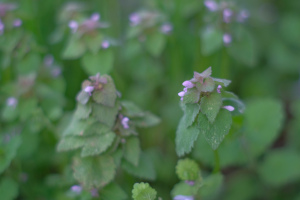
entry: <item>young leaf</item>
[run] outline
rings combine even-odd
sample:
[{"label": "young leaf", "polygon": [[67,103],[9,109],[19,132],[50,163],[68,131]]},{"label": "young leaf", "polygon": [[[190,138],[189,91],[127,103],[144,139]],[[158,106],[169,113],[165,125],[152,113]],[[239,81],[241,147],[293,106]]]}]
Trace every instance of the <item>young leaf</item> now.
[{"label": "young leaf", "polygon": [[194,181],[199,178],[200,169],[198,165],[195,161],[188,158],[184,159],[179,160],[176,166],[176,173],[180,180],[187,181]]},{"label": "young leaf", "polygon": [[112,181],[115,175],[116,171],[116,166],[112,157],[108,156],[99,156],[95,157],[84,157],[86,158],[75,157],[73,162],[74,176],[85,188],[89,189],[102,187],[106,185]]},{"label": "young leaf", "polygon": [[115,138],[115,133],[113,132],[107,132],[107,133],[99,135],[88,136],[84,138],[84,145],[81,152],[81,156],[83,157],[95,155],[99,155],[100,154],[109,148],[112,144]]},{"label": "young leaf", "polygon": [[101,77],[105,77],[107,79],[107,83],[104,86],[102,90],[97,91],[93,92],[93,93],[92,97],[94,101],[100,104],[102,104],[109,107],[114,107],[117,96],[117,92],[113,81],[111,77],[106,75],[105,75]]},{"label": "young leaf", "polygon": [[129,162],[135,166],[138,166],[140,155],[140,143],[138,138],[136,137],[131,137],[127,139],[126,138],[126,142],[124,146],[124,158]]},{"label": "young leaf", "polygon": [[176,133],[176,151],[178,156],[181,156],[191,151],[194,144],[200,132],[197,126],[191,126],[187,128],[184,119],[185,121],[184,117],[182,117],[179,123]]},{"label": "young leaf", "polygon": [[232,82],[229,80],[216,78],[210,77],[214,80],[212,81],[215,81],[216,84],[219,85],[226,87]]},{"label": "young leaf", "polygon": [[218,114],[213,124],[210,123],[207,119],[204,114],[200,113],[198,117],[198,128],[200,129],[201,133],[203,133],[208,143],[209,143],[213,150],[216,150],[223,140],[225,136],[226,135],[227,135],[230,129],[232,121],[232,119],[231,115],[229,111],[225,109],[221,109]]},{"label": "young leaf", "polygon": [[118,101],[115,106],[112,108],[113,107],[108,107],[101,104],[99,104],[93,103],[92,106],[93,111],[92,116],[93,116],[99,121],[105,124],[110,127],[111,127],[115,124],[117,113],[118,115],[119,105],[120,105]]},{"label": "young leaf", "polygon": [[220,94],[216,92],[212,93],[207,96],[202,97],[200,104],[201,112],[206,115],[210,123],[212,123],[214,122],[216,117],[219,112],[220,109],[222,105],[222,98],[221,94]]},{"label": "young leaf", "polygon": [[211,92],[213,91],[215,87],[215,83],[212,78],[208,77],[206,79],[205,77],[203,84],[202,84],[199,82],[196,83],[196,87],[199,91],[204,92]]},{"label": "young leaf", "polygon": [[195,120],[196,117],[199,112],[200,108],[199,104],[185,104],[183,105],[184,113],[184,118],[183,120],[185,125],[183,126],[187,127],[191,126]]},{"label": "young leaf", "polygon": [[133,187],[132,194],[132,196],[134,200],[155,200],[156,198],[157,192],[147,183],[135,183]]},{"label": "young leaf", "polygon": [[135,166],[125,160],[122,161],[121,165],[124,170],[133,175],[138,177],[147,179],[152,180],[154,180],[156,177],[156,173],[153,165],[149,157],[145,153],[141,153],[140,156],[140,160],[138,166]]}]

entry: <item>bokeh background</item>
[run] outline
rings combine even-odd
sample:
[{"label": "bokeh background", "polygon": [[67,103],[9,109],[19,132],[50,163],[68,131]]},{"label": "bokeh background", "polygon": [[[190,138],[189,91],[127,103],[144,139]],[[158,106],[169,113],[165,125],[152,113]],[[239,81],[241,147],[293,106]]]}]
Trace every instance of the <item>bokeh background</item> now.
[{"label": "bokeh background", "polygon": [[[224,175],[223,185],[210,194],[204,195],[203,199],[300,199],[299,187],[300,183],[300,51],[300,2],[296,0],[287,1],[271,0],[215,1],[191,0],[187,1],[175,0],[91,0],[74,2],[63,0],[17,0],[0,2],[0,109],[1,113],[0,130],[2,140],[0,148],[0,194],[6,194],[8,199],[84,199],[88,197],[69,195],[69,188],[77,182],[72,178],[71,165],[72,153],[56,153],[56,146],[65,123],[72,113],[76,104],[75,98],[81,87],[81,82],[96,71],[110,74],[123,98],[134,102],[142,108],[152,112],[161,118],[161,123],[153,128],[140,130],[142,149],[151,156],[157,173],[156,179],[149,182],[163,199],[171,199],[170,192],[178,180],[175,174],[175,166],[178,158],[175,152],[175,136],[177,125],[182,114],[177,93],[182,90],[182,82],[192,78],[194,71],[201,72],[211,65],[213,71],[212,76],[232,80],[231,84],[227,89],[237,94],[246,104],[245,115],[235,117],[238,126],[234,127],[220,148],[222,171]],[[108,48],[103,48],[98,55],[101,59],[94,58],[78,44],[69,47],[74,34],[69,26],[71,20],[82,21],[99,12],[103,27],[97,28],[97,34],[101,34],[110,44]],[[214,163],[211,150],[200,138],[190,156],[199,162],[204,175],[212,170]],[[120,169],[116,180],[129,195],[134,183],[148,180],[135,178]]]}]

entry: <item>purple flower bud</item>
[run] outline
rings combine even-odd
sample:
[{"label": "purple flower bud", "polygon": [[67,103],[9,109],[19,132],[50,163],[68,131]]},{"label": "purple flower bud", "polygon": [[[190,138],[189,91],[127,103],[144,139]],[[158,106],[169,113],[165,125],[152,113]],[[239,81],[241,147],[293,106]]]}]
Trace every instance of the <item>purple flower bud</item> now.
[{"label": "purple flower bud", "polygon": [[228,45],[229,44],[232,42],[232,38],[230,34],[226,33],[223,35],[223,40],[224,44]]},{"label": "purple flower bud", "polygon": [[217,3],[215,1],[211,0],[205,0],[204,3],[204,4],[206,7],[208,9],[213,12],[218,10],[218,6],[219,7]]},{"label": "purple flower bud", "polygon": [[218,85],[217,90],[218,93],[221,93],[220,89],[223,87],[220,85]]},{"label": "purple flower bud", "polygon": [[170,24],[164,24],[160,27],[162,28],[160,29],[162,33],[167,34],[169,34],[173,29],[172,25]]},{"label": "purple flower bud", "polygon": [[132,13],[129,17],[130,23],[131,21],[131,26],[135,26],[139,24],[140,24],[141,20],[141,19],[140,15],[136,13]]},{"label": "purple flower bud", "polygon": [[17,99],[13,97],[9,97],[6,101],[7,106],[12,107],[16,107],[17,103],[18,105],[18,100]]},{"label": "purple flower bud", "polygon": [[13,23],[13,26],[16,27],[20,27],[22,24],[22,20],[20,19],[15,19]]},{"label": "purple flower bud", "polygon": [[191,186],[192,186],[196,183],[193,181],[187,181],[186,179],[185,183]]},{"label": "purple flower bud", "polygon": [[127,117],[123,117],[123,120],[122,118],[121,123],[124,129],[128,129],[129,128],[128,121],[129,123],[129,118]]},{"label": "purple flower bud", "polygon": [[5,27],[5,26],[2,22],[0,18],[0,35],[2,35],[4,31]]},{"label": "purple flower bud", "polygon": [[60,67],[56,67],[51,70],[51,74],[54,78],[58,77],[61,73],[61,68]]},{"label": "purple flower bud", "polygon": [[178,93],[178,96],[182,97],[186,94],[184,93],[186,92],[182,91]]},{"label": "purple flower bud", "polygon": [[235,108],[232,106],[223,106],[223,108],[228,110],[229,111],[233,111]]},{"label": "purple flower bud", "polygon": [[104,40],[101,45],[101,46],[103,49],[107,49],[110,45],[109,41],[108,40]]},{"label": "purple flower bud", "polygon": [[250,15],[248,11],[246,10],[242,10],[238,13],[237,20],[237,21],[242,23],[249,18],[249,14]]},{"label": "purple flower bud", "polygon": [[91,15],[90,19],[93,21],[99,21],[100,17],[100,14],[99,13],[95,13]]},{"label": "purple flower bud", "polygon": [[78,185],[75,185],[71,187],[71,191],[76,192],[74,193],[80,194],[82,190],[82,187]]},{"label": "purple flower bud", "polygon": [[176,195],[178,196],[175,196],[173,200],[194,200],[194,197],[192,196]]},{"label": "purple flower bud", "polygon": [[69,22],[69,27],[72,31],[74,34],[76,32],[79,26],[77,22],[73,20]]},{"label": "purple flower bud", "polygon": [[229,23],[231,19],[231,17],[233,13],[230,9],[227,8],[223,10],[223,20],[225,23]]},{"label": "purple flower bud", "polygon": [[90,95],[90,97],[93,90],[94,90],[94,86],[89,86],[85,87],[84,91]]},{"label": "purple flower bud", "polygon": [[188,88],[185,87],[183,90],[186,94]]},{"label": "purple flower bud", "polygon": [[181,84],[187,88],[193,88],[194,86],[194,84],[190,81],[185,81]]}]

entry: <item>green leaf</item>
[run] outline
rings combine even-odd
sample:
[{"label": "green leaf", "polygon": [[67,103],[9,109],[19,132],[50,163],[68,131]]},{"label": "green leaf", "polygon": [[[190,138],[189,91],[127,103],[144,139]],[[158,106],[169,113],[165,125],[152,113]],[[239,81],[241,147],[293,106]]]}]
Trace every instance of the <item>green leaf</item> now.
[{"label": "green leaf", "polygon": [[199,178],[200,169],[198,165],[194,160],[187,158],[185,159],[183,159],[179,160],[176,166],[176,173],[180,180],[187,181],[194,181]]},{"label": "green leaf", "polygon": [[[84,40],[87,47],[93,54],[95,54],[100,50],[103,38],[101,34],[96,34],[94,35],[85,35]],[[94,74],[96,74],[95,72]]]},{"label": "green leaf", "polygon": [[197,103],[199,101],[200,97],[200,92],[195,88],[190,88],[192,89],[188,89],[183,98],[183,103]]},{"label": "green leaf", "polygon": [[125,115],[129,117],[141,117],[145,115],[143,111],[144,110],[142,110],[137,106],[133,103],[128,101],[122,101],[121,104],[124,109],[125,107]]},{"label": "green leaf", "polygon": [[210,123],[207,118],[203,114],[199,114],[198,119],[198,127],[200,130],[202,134],[204,134],[206,141],[209,143],[213,150],[216,150],[223,140],[225,136],[226,135],[227,135],[230,129],[232,123],[232,119],[231,115],[229,111],[225,109],[221,109],[218,114],[213,124]]},{"label": "green leaf", "polygon": [[3,177],[0,183],[0,188],[1,200],[12,200],[17,198],[18,194],[18,184],[12,179],[7,177]]},{"label": "green leaf", "polygon": [[259,174],[263,181],[269,185],[276,186],[282,186],[286,184],[300,180],[300,154],[296,151],[289,150],[285,149],[282,149],[278,150],[274,150],[266,155],[265,159],[263,161],[259,166],[258,170]]},{"label": "green leaf", "polygon": [[65,59],[76,59],[83,55],[86,51],[86,47],[84,43],[79,36],[80,35],[74,34],[72,34],[68,41],[68,42],[62,53],[62,58]]},{"label": "green leaf", "polygon": [[165,46],[166,41],[165,39],[165,35],[162,33],[157,31],[157,32],[151,34],[147,36],[147,38],[145,42],[145,46],[147,50],[148,50],[150,54],[156,57],[160,55],[162,52]]},{"label": "green leaf", "polygon": [[233,115],[236,115],[244,113],[245,109],[245,106],[243,102],[238,99],[230,98],[223,98],[223,106],[229,105],[234,107],[234,111],[231,111],[232,116]]},{"label": "green leaf", "polygon": [[213,28],[208,28],[204,30],[201,35],[201,49],[203,54],[205,55],[209,55],[216,52],[218,50],[222,47],[223,43],[223,35],[221,31],[217,29]]},{"label": "green leaf", "polygon": [[221,174],[213,174],[204,179],[203,184],[203,188],[202,186],[199,192],[201,197],[206,198],[214,196],[220,191],[223,181],[223,175]]},{"label": "green leaf", "polygon": [[95,54],[91,53],[86,53],[83,57],[81,61],[84,71],[89,75],[93,75],[99,72],[101,74],[107,74],[111,72],[113,66],[113,62],[114,58],[113,51],[110,49],[104,49],[106,50],[102,50]]},{"label": "green leaf", "polygon": [[185,121],[184,117],[182,117],[179,123],[176,133],[176,151],[178,156],[181,156],[191,151],[195,141],[196,141],[200,131],[197,126],[191,126],[187,128],[186,127]]},{"label": "green leaf", "polygon": [[82,136],[88,134],[86,130],[88,130],[88,129],[92,124],[96,122],[97,121],[93,118],[89,118],[85,120],[80,120],[73,118],[72,120],[65,130],[64,129],[63,136],[71,136],[69,135],[78,136]]},{"label": "green leaf", "polygon": [[203,84],[202,84],[199,82],[196,83],[196,87],[199,91],[204,92],[211,92],[213,91],[215,87],[215,83],[213,79],[209,77],[207,78],[205,78]]},{"label": "green leaf", "polygon": [[172,197],[174,198],[174,197],[179,195],[186,196],[194,196],[196,195],[199,188],[196,186],[192,186],[188,184],[183,181],[179,183],[174,186],[171,192]]},{"label": "green leaf", "polygon": [[100,193],[101,199],[106,200],[124,200],[128,199],[128,196],[120,186],[114,183],[110,183],[110,184],[106,186],[102,189],[101,189]]},{"label": "green leaf", "polygon": [[86,92],[83,90],[79,92],[76,98],[77,101],[84,105],[89,101],[90,95]]},{"label": "green leaf", "polygon": [[115,123],[116,119],[119,109],[120,105],[118,101],[114,107],[108,107],[101,104],[99,104],[93,103],[92,105],[93,113],[92,111],[92,116],[93,116],[99,121],[105,124],[110,127],[114,127],[113,126]]},{"label": "green leaf", "polygon": [[1,116],[2,120],[5,121],[13,121],[18,117],[19,113],[18,104],[16,107],[12,106],[9,106],[5,105],[2,111]]},{"label": "green leaf", "polygon": [[94,135],[85,137],[84,140],[84,145],[81,152],[81,156],[83,157],[95,155],[98,155],[102,153],[109,148],[112,144],[115,138],[115,133],[113,132],[107,132],[107,133],[99,135]]},{"label": "green leaf", "polygon": [[83,146],[84,146],[85,141],[83,137],[79,136],[68,136],[63,138],[62,138],[59,143],[57,147],[57,151],[59,152],[73,150],[77,149]]},{"label": "green leaf", "polygon": [[10,138],[8,142],[6,143],[4,143],[4,139],[2,138],[0,138],[1,139],[0,144],[1,144],[0,147],[0,174],[7,168],[8,168],[12,160],[13,160],[17,153],[17,151],[22,142],[20,136],[16,136],[11,138]]},{"label": "green leaf", "polygon": [[141,152],[139,139],[136,137],[131,137],[126,139],[126,143],[124,145],[124,158],[129,162],[135,166],[138,166],[140,156],[140,152]]},{"label": "green leaf", "polygon": [[90,189],[95,188],[93,187],[100,188],[106,185],[112,181],[115,175],[116,171],[116,166],[112,157],[108,156],[98,156],[96,157],[87,157],[83,158],[75,157],[73,162],[74,176],[85,188]]},{"label": "green leaf", "polygon": [[156,116],[153,114],[149,112],[144,112],[144,116],[142,117],[134,118],[130,120],[134,123],[135,126],[140,127],[149,127],[157,125],[159,122],[160,124],[160,119]]},{"label": "green leaf", "polygon": [[147,183],[135,183],[133,187],[132,194],[132,196],[134,200],[155,200],[156,198],[157,192]]},{"label": "green leaf", "polygon": [[249,154],[255,157],[261,155],[267,148],[271,146],[271,145],[279,135],[282,124],[284,120],[284,113],[282,105],[280,101],[273,99],[257,99],[252,101],[247,104],[247,108],[245,112],[245,139],[247,150]]},{"label": "green leaf", "polygon": [[121,166],[124,170],[133,175],[137,177],[146,179],[153,180],[156,178],[156,173],[153,165],[150,158],[149,158],[147,154],[141,152],[140,155],[140,160],[138,166],[135,166],[125,160],[122,161]]},{"label": "green leaf", "polygon": [[84,119],[88,118],[92,111],[92,109],[91,104],[88,104],[84,105],[80,103],[81,104],[77,104],[77,107],[75,111],[74,116],[77,119]]},{"label": "green leaf", "polygon": [[185,104],[183,105],[184,109],[184,117],[183,122],[185,127],[188,127],[192,125],[195,120],[196,117],[199,112],[200,108],[199,104]]},{"label": "green leaf", "polygon": [[105,77],[107,80],[107,82],[101,90],[93,92],[93,93],[92,97],[94,101],[100,104],[102,104],[106,106],[113,107],[114,107],[117,96],[117,92],[113,81],[111,77],[107,75],[105,75],[101,77]]},{"label": "green leaf", "polygon": [[207,96],[203,96],[201,99],[200,104],[201,112],[206,115],[209,121],[209,122],[213,123],[214,122],[216,117],[219,112],[220,109],[222,105],[222,97],[220,93],[214,92],[215,93],[211,93]]}]

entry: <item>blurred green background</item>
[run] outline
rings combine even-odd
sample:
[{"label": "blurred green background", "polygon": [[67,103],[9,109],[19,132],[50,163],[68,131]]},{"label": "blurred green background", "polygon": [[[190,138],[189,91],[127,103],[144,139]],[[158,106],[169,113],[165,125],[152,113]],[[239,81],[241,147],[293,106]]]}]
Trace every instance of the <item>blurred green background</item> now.
[{"label": "blurred green background", "polygon": [[[75,2],[75,16],[79,18],[89,18],[91,14],[98,12],[101,16],[101,20],[109,24],[108,28],[100,29],[100,33],[111,39],[113,45],[109,48],[113,57],[107,71],[103,71],[101,67],[103,63],[99,62],[99,72],[108,72],[113,78],[117,88],[122,94],[122,98],[132,101],[144,109],[152,112],[161,118],[161,123],[157,126],[146,130],[140,129],[142,149],[150,155],[153,160],[157,174],[156,181],[149,182],[163,199],[170,199],[170,192],[178,180],[175,174],[175,166],[178,158],[175,152],[175,134],[178,122],[182,114],[177,93],[182,90],[182,82],[191,78],[194,71],[201,72],[212,65],[212,76],[232,80],[231,84],[227,89],[238,95],[246,104],[245,116],[237,116],[234,120],[239,124],[226,139],[221,155],[224,159],[221,164],[225,182],[218,191],[208,195],[202,199],[299,199],[300,175],[300,100],[300,1],[294,0],[289,1],[269,0],[217,1],[218,7],[215,11],[203,0],[142,0],[84,0]],[[83,65],[82,56],[72,59],[64,58],[63,53],[72,34],[68,25],[74,14],[68,16],[71,1],[59,0],[20,0],[18,1],[2,1],[0,5],[0,18],[3,23],[19,19],[23,20],[19,31],[6,26],[0,37],[0,102],[1,119],[0,128],[2,141],[0,148],[0,191],[8,193],[6,199],[84,199],[84,197],[69,197],[68,192],[71,185],[76,184],[71,175],[71,153],[56,153],[57,142],[66,121],[76,106],[75,98],[81,87],[81,82],[91,75]],[[161,16],[161,21],[153,22],[156,29],[131,36],[135,27],[130,24],[129,15],[139,11],[154,12]],[[190,157],[196,159],[205,173],[211,171],[213,167],[212,151],[199,141]],[[148,180],[134,178],[124,172],[119,172],[116,180],[129,195],[135,182]],[[45,67],[44,58],[48,55],[53,55],[56,64],[61,71],[58,77],[51,77]],[[169,23],[173,27],[170,32],[147,43],[153,32],[160,32],[159,25]],[[15,112],[7,102],[8,97],[16,97],[21,108]],[[3,3],[15,3],[16,8],[3,12]],[[225,20],[224,9],[230,9],[229,22]],[[13,42],[16,37],[24,42],[19,46]],[[226,33],[230,36],[230,42],[224,38]],[[34,87],[34,92],[28,92],[28,87]],[[247,150],[239,154],[240,148]],[[228,147],[226,143],[236,144]],[[33,79],[29,72],[34,72]],[[11,138],[5,143],[7,137]]]}]

